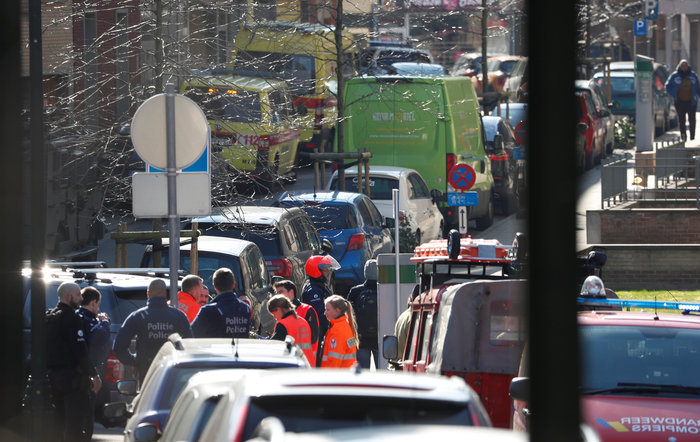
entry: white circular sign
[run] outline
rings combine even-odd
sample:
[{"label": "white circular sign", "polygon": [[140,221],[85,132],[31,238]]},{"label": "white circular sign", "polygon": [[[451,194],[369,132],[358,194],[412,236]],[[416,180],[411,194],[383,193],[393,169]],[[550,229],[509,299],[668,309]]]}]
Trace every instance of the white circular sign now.
[{"label": "white circular sign", "polygon": [[[137,110],[132,120],[131,129],[131,136],[134,148],[143,161],[153,167],[163,170],[167,168],[167,142],[166,127],[165,94],[158,94],[145,101]],[[176,169],[183,169],[193,164],[204,152],[209,130],[207,119],[200,107],[193,101],[185,96],[176,94],[174,98],[175,110],[175,121]]]}]

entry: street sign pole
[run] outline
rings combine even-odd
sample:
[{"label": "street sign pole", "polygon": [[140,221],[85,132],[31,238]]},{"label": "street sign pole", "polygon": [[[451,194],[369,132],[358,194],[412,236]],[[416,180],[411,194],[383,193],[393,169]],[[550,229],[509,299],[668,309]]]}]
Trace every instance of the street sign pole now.
[{"label": "street sign pole", "polygon": [[175,91],[173,83],[168,83],[166,87],[165,105],[166,127],[167,163],[168,207],[169,235],[169,251],[170,283],[169,298],[172,306],[176,306],[178,290],[178,274],[180,254],[180,233],[179,218],[177,210],[177,195],[176,184],[177,180],[175,124]]},{"label": "street sign pole", "polygon": [[400,222],[399,215],[400,211],[399,202],[399,189],[392,189],[392,197],[393,211],[395,222],[394,228],[395,242],[395,282],[396,310],[397,317],[400,315],[402,308],[400,300],[400,264],[399,229]]}]

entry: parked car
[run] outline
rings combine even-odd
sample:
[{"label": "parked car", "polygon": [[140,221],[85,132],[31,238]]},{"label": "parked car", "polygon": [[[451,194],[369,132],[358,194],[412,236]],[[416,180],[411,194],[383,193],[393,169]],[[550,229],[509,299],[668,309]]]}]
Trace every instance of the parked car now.
[{"label": "parked car", "polygon": [[322,244],[317,230],[306,213],[298,208],[286,208],[263,206],[232,206],[220,209],[210,216],[192,219],[184,228],[191,228],[191,222],[197,222],[204,235],[219,236],[248,240],[256,244],[264,256],[268,270],[275,276],[294,281],[301,288],[306,278],[304,268],[306,261],[310,256],[322,253]]},{"label": "parked car", "polygon": [[[252,329],[263,335],[273,332],[276,321],[269,313],[265,307],[267,300],[274,294],[271,279],[265,260],[258,246],[253,242],[240,239],[202,235],[197,240],[197,270],[196,274],[203,278],[211,294],[215,294],[212,277],[216,270],[223,267],[231,269],[236,279],[236,291],[247,296],[250,301],[253,312],[253,320]],[[141,267],[169,267],[169,239],[162,239],[162,245],[150,245],[146,247],[141,262]],[[180,248],[180,269],[187,274],[192,272],[192,239],[182,241]],[[153,249],[161,251],[161,262],[153,264]]]},{"label": "parked car", "polygon": [[[444,227],[444,219],[437,205],[437,199],[432,197],[427,185],[422,177],[417,171],[408,168],[389,166],[370,166],[369,171],[370,198],[384,218],[394,218],[392,196],[392,190],[399,189],[399,217],[401,224],[406,223],[414,235],[418,244],[429,240],[441,238]],[[359,191],[357,168],[347,168],[345,172],[345,190],[355,192]],[[327,190],[338,190],[338,174],[336,170],[331,177],[326,187]]]},{"label": "parked car", "polygon": [[450,70],[449,73],[454,76],[465,76],[472,77],[481,73],[482,69],[482,52],[471,52],[467,53],[461,53]]},{"label": "parked car", "polygon": [[224,159],[229,170],[253,179],[268,182],[274,182],[282,176],[296,177],[294,168],[299,140],[299,126],[288,86],[285,82],[272,79],[238,75],[203,76],[184,82],[181,88],[181,93],[199,105],[206,115],[211,131],[212,153]]},{"label": "parked car", "polygon": [[392,64],[390,70],[393,74],[400,75],[405,75],[412,76],[410,75],[427,76],[440,76],[445,75],[445,71],[444,66],[437,64],[410,62],[398,62]]},{"label": "parked car", "polygon": [[283,193],[278,200],[278,204],[283,207],[299,207],[307,213],[318,230],[321,238],[329,240],[333,247],[331,254],[342,267],[334,272],[336,293],[346,294],[350,288],[364,282],[364,265],[367,260],[375,258],[381,253],[391,253],[394,247],[392,234],[382,215],[369,197],[360,193],[332,191]]},{"label": "parked car", "polygon": [[367,75],[384,75],[392,73],[391,67],[393,63],[402,62],[425,63],[434,63],[433,57],[429,51],[412,47],[408,44],[395,42],[389,42],[371,41],[368,46],[360,51],[359,59],[360,73]]},{"label": "parked car", "polygon": [[[516,66],[524,57],[515,55],[502,55],[498,56],[489,57],[487,67],[488,71],[487,73],[489,88],[488,86],[488,91],[503,92],[507,80]],[[477,92],[482,92],[482,73],[471,77],[472,81]]]},{"label": "parked car", "polygon": [[[462,441],[497,442],[525,442],[529,440],[526,434],[496,428],[452,426],[425,424],[408,424],[402,426],[398,432],[396,426],[390,425],[366,427],[361,426],[339,430],[328,430],[299,434],[290,432],[284,433],[283,437],[273,440],[281,442],[366,442],[370,441],[385,442],[423,442],[427,440]],[[274,439],[255,439],[255,442],[270,442]]]},{"label": "parked car", "polygon": [[[700,431],[697,417],[700,412],[700,392],[698,386],[696,369],[700,361],[700,318],[694,314],[656,313],[655,308],[636,312],[611,310],[610,305],[599,305],[595,311],[578,312],[578,321],[581,368],[580,390],[583,421],[599,434],[600,440],[608,442],[672,440],[680,442],[696,440]],[[512,381],[510,391],[514,400],[513,425],[516,430],[526,430],[528,426],[529,383],[527,365],[527,346],[522,359],[519,376]],[[589,303],[595,305],[597,300],[590,298]]]},{"label": "parked car", "polygon": [[585,169],[587,170],[593,167],[594,164],[600,164],[604,152],[603,145],[605,141],[605,130],[604,123],[597,110],[593,99],[593,95],[589,89],[580,89],[576,88],[575,94],[577,109],[577,115],[580,115],[578,122],[587,124],[587,128],[585,132],[586,144]]},{"label": "parked car", "polygon": [[526,125],[528,120],[528,103],[501,103],[499,107],[495,107],[489,114],[493,116],[500,116],[506,118],[514,129],[514,131],[519,130],[519,126]]},{"label": "parked car", "polygon": [[[92,286],[99,290],[102,295],[100,307],[100,311],[107,313],[111,321],[110,331],[112,342],[121,327],[122,323],[131,312],[146,305],[148,284],[152,281],[154,273],[146,269],[140,274],[130,274],[121,269],[108,269],[104,262],[71,263],[47,262],[44,272],[46,310],[55,307],[58,301],[57,288],[64,282],[74,282],[81,287]],[[95,420],[107,427],[117,425],[117,421],[103,415],[102,408],[105,403],[122,399],[116,388],[116,382],[135,375],[117,359],[110,350],[107,361],[103,384],[96,401]],[[31,268],[24,268],[22,272],[24,292],[23,297],[23,343],[26,370],[29,369],[31,358],[31,290],[30,286]]]},{"label": "parked car", "polygon": [[309,368],[309,364],[302,351],[291,342],[283,342],[274,340],[238,339],[233,342],[229,339],[182,339],[177,335],[171,335],[156,355],[145,377],[141,389],[137,392],[137,385],[135,380],[119,382],[119,388],[124,394],[134,396],[130,403],[116,402],[108,405],[108,413],[116,417],[128,416],[124,432],[124,440],[128,442],[145,440],[140,433],[148,432],[147,427],[162,430],[165,426],[173,406],[180,393],[192,376],[202,371],[230,369]]},{"label": "parked car", "polygon": [[[419,172],[425,180],[430,190],[441,193],[439,205],[447,229],[459,226],[457,206],[467,206],[467,217],[474,221],[477,229],[482,230],[492,225],[494,216],[493,179],[490,170],[490,161],[484,149],[478,101],[471,81],[465,77],[446,76],[436,77],[379,76],[351,78],[345,84],[346,119],[345,126],[345,152],[371,151],[370,166],[386,166],[409,167]],[[451,173],[458,181],[447,180]],[[462,190],[469,190],[469,194],[464,195]]]},{"label": "parked car", "polygon": [[510,93],[510,98],[511,100],[520,102],[527,101],[527,87],[525,84],[524,90],[521,91],[521,86],[523,86],[523,78],[527,78],[528,57],[522,57],[513,68],[505,83],[504,88],[505,91]]},{"label": "parked car", "polygon": [[[249,440],[268,424],[271,418],[276,418],[286,431],[300,434],[365,426],[397,425],[401,432],[404,424],[420,424],[489,427],[490,422],[476,393],[460,379],[449,379],[438,376],[417,376],[409,374],[347,370],[296,370],[250,371],[242,375],[231,371],[222,370],[214,373],[202,373],[192,378],[172,412],[172,416],[183,416],[182,407],[191,408],[187,400],[189,389],[204,382],[220,384],[221,389],[212,396],[210,411],[196,423],[196,428],[202,428],[198,439],[212,442]],[[171,433],[169,423],[161,441],[183,440],[184,433]],[[194,422],[180,427],[195,427]]]},{"label": "parked car", "polygon": [[486,143],[486,150],[491,161],[491,170],[494,180],[494,193],[495,201],[503,215],[508,215],[518,210],[521,200],[525,195],[525,165],[524,148],[516,141],[514,131],[508,120],[502,117],[494,116],[486,116],[482,117]]},{"label": "parked car", "polygon": [[598,84],[592,80],[576,80],[575,85],[576,89],[588,90],[592,96],[598,117],[601,119],[604,131],[603,142],[603,155],[612,154],[614,146],[615,134],[615,118],[611,111],[612,103],[608,103],[602,90]]},{"label": "parked car", "polygon": [[[614,62],[610,64],[610,81],[611,101],[613,105],[612,112],[617,115],[626,115],[634,120],[636,115],[635,74],[633,62]],[[652,108],[656,135],[659,135],[667,130],[677,122],[677,115],[673,102],[673,97],[665,90],[664,85],[669,75],[668,69],[660,63],[654,63],[652,74],[652,89],[653,93]],[[594,75],[593,79],[605,93],[606,89],[604,72],[599,72]]]}]

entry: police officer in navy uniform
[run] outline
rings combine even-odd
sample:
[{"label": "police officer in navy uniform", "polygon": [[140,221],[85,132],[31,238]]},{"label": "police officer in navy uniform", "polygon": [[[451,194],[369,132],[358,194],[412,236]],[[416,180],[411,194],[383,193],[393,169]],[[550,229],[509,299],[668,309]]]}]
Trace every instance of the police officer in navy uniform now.
[{"label": "police officer in navy uniform", "polygon": [[[162,345],[172,333],[177,333],[184,338],[193,338],[192,331],[186,314],[176,308],[168,305],[167,296],[167,288],[165,282],[160,279],[155,279],[149,283],[147,293],[148,297],[147,306],[134,311],[127,317],[115,339],[113,349],[116,356],[123,364],[135,366],[139,377],[141,383],[153,359]],[[136,336],[136,356],[129,351],[131,341]]]},{"label": "police officer in navy uniform", "polygon": [[330,255],[314,255],[309,258],[305,265],[305,269],[308,279],[304,286],[302,293],[302,302],[310,305],[316,311],[319,323],[319,341],[317,359],[319,365],[322,358],[323,346],[322,340],[328,330],[329,324],[328,319],[324,316],[325,308],[325,299],[333,294],[327,286],[333,271],[340,269],[339,263]]},{"label": "police officer in navy uniform", "polygon": [[370,357],[373,356],[375,367],[378,367],[378,341],[377,292],[377,284],[378,272],[376,259],[371,259],[366,261],[364,268],[365,283],[352,287],[348,293],[347,300],[352,304],[358,332],[360,345],[357,351],[357,358],[359,365],[363,368],[370,368]]},{"label": "police officer in navy uniform", "polygon": [[[110,323],[109,317],[103,312],[99,312],[102,296],[98,289],[88,285],[81,290],[82,299],[80,307],[77,311],[83,322],[83,330],[88,346],[89,357],[92,363],[95,367],[101,379],[105,379],[105,372],[107,359],[111,346]],[[102,403],[109,402],[109,388],[102,388],[98,393],[90,392],[90,409],[94,410],[100,417],[102,412],[101,408],[95,409],[96,402]],[[87,431],[91,437],[94,424],[94,413],[88,413]],[[103,400],[97,401],[97,396],[104,396]]]},{"label": "police officer in navy uniform", "polygon": [[58,302],[56,307],[46,312],[47,369],[55,412],[56,433],[59,441],[86,441],[90,439],[91,430],[87,431],[88,414],[94,412],[90,408],[89,391],[97,392],[101,387],[101,380],[95,366],[91,363],[81,319],[75,311],[79,306],[82,299],[79,286],[71,282],[64,282],[57,288]]},{"label": "police officer in navy uniform", "polygon": [[233,272],[227,268],[220,268],[213,274],[213,283],[217,296],[208,304],[202,307],[192,324],[194,336],[198,338],[248,338],[251,327],[251,311],[249,305],[238,299],[238,295],[234,292],[235,280]]}]

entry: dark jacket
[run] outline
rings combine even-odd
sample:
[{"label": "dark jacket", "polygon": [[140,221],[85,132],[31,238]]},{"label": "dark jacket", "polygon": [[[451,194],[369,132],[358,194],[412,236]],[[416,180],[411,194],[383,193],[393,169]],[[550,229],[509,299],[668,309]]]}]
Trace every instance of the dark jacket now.
[{"label": "dark jacket", "polygon": [[697,105],[700,94],[700,82],[695,72],[688,70],[686,74],[678,70],[671,75],[669,77],[666,82],[665,87],[671,96],[676,100],[681,83],[684,78],[690,79],[692,87],[691,92],[691,102],[693,105]]},{"label": "dark jacket", "polygon": [[[153,359],[162,345],[172,333],[178,333],[184,338],[192,338],[192,330],[186,315],[181,311],[168,305],[166,297],[153,297],[148,299],[147,306],[134,311],[127,317],[115,339],[113,350],[117,358],[124,364],[136,366],[139,375],[142,380]],[[132,355],[129,350],[131,340],[136,336],[136,356]]]},{"label": "dark jacket", "polygon": [[88,348],[82,325],[82,321],[73,308],[65,303],[59,302],[55,308],[47,311],[45,315],[46,329],[47,359],[47,368],[49,372],[71,372],[75,374],[67,376],[68,383],[73,382],[73,386],[67,384],[67,388],[77,387],[78,383],[84,387],[89,387],[89,378],[95,376],[97,372],[89,357]]},{"label": "dark jacket", "polygon": [[107,357],[112,346],[110,332],[110,320],[99,320],[93,312],[81,306],[77,311],[78,315],[82,318],[84,335],[87,340],[89,355],[91,361],[97,370],[101,378],[104,378]]},{"label": "dark jacket", "polygon": [[223,338],[227,337],[232,338],[236,337],[241,338],[245,338],[249,337],[251,322],[250,307],[244,302],[239,300],[237,294],[232,291],[218,294],[210,303],[202,307],[199,313],[193,322],[192,327],[195,337],[200,338]]},{"label": "dark jacket", "polygon": [[319,324],[319,336],[323,338],[328,329],[328,321],[324,314],[325,308],[325,299],[332,294],[325,283],[323,279],[312,278],[310,277],[304,287],[302,294],[302,302],[311,305],[317,313]]},{"label": "dark jacket", "polygon": [[376,349],[378,345],[377,320],[377,280],[367,280],[362,284],[352,287],[348,294],[347,300],[352,304],[357,325],[360,344],[360,348],[372,348]]}]

